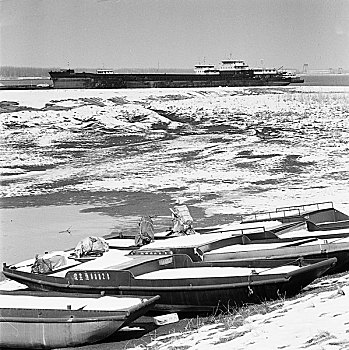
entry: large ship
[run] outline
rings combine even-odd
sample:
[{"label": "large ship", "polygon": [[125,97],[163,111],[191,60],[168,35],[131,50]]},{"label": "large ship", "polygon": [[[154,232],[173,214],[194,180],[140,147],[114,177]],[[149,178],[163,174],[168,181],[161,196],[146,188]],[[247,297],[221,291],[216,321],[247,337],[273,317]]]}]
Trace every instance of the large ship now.
[{"label": "large ship", "polygon": [[53,82],[53,87],[63,89],[77,89],[81,88],[86,89],[94,88],[98,89],[113,88],[171,88],[206,87],[232,87],[255,86],[284,86],[293,83],[303,83],[304,80],[295,75],[280,69],[251,68],[241,60],[227,59],[222,61],[218,69],[213,64],[201,64],[195,65],[193,73],[117,73],[112,70],[106,69],[100,69],[95,72],[76,72],[72,69],[57,71],[52,71],[49,73]]}]

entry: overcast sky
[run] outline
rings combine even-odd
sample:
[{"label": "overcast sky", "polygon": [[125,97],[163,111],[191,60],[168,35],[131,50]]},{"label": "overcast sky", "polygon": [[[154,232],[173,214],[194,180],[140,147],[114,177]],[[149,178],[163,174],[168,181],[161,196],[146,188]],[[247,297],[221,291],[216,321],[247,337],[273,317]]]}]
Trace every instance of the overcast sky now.
[{"label": "overcast sky", "polygon": [[250,66],[260,66],[262,61],[266,67],[302,68],[304,63],[308,63],[310,69],[323,68],[349,68],[349,0],[0,0],[1,32],[0,65],[8,65],[42,67],[69,67],[110,68],[172,67],[189,68],[200,62],[217,64],[222,59],[229,57],[245,60]]}]

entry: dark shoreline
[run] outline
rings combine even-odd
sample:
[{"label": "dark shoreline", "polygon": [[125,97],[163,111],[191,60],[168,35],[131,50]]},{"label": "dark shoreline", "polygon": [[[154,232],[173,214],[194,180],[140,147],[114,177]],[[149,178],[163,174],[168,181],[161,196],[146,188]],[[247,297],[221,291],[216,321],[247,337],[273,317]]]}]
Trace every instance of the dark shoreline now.
[{"label": "dark shoreline", "polygon": [[[300,78],[304,79],[304,83],[292,83],[288,86],[294,87],[292,86],[349,86],[349,73],[344,73],[342,74],[300,74]],[[1,85],[0,86],[0,91],[3,90],[45,90],[54,89],[52,81],[50,78],[41,78],[39,79],[6,79],[0,80]],[[40,86],[43,84],[48,86]]]}]

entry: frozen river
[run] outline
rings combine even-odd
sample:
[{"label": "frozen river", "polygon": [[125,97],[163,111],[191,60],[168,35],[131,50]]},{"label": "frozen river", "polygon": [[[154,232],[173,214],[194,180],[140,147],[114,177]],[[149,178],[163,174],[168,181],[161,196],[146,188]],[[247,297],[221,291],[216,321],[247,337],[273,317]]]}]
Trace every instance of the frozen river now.
[{"label": "frozen river", "polygon": [[[349,212],[349,87],[290,86],[281,88],[222,88],[208,89],[83,90],[2,91],[0,108],[1,148],[1,233],[2,247],[13,247],[2,249],[2,261],[7,260],[15,248],[14,237],[25,245],[36,235],[33,246],[47,237],[52,237],[45,245],[52,249],[64,244],[72,245],[87,234],[104,234],[112,232],[135,232],[140,215],[153,215],[157,231],[169,227],[170,209],[178,198],[187,204],[197,225],[208,225],[238,219],[240,214],[273,210],[277,207],[328,201],[333,201],[336,208]],[[61,233],[70,227],[70,234]],[[31,256],[31,249],[25,252]]]}]

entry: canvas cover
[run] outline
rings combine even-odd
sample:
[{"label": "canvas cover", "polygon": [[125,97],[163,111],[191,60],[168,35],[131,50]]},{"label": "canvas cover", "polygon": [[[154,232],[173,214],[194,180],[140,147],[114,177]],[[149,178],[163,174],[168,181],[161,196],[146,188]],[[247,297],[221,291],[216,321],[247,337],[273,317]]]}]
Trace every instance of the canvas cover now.
[{"label": "canvas cover", "polygon": [[78,243],[74,250],[74,255],[78,258],[86,256],[98,256],[109,250],[109,246],[105,239],[101,237],[89,236],[82,240]]},{"label": "canvas cover", "polygon": [[172,220],[173,222],[172,233],[178,235],[185,235],[194,234],[196,233],[194,229],[193,228],[193,219],[191,215],[187,206],[185,205],[179,205],[171,209],[172,213]]},{"label": "canvas cover", "polygon": [[153,222],[150,216],[143,216],[140,221],[139,224],[139,231],[135,237],[135,245],[140,246],[144,246],[142,245],[148,244],[154,240],[154,227]]},{"label": "canvas cover", "polygon": [[38,273],[42,274],[49,273],[57,269],[66,265],[67,265],[67,259],[65,255],[56,253],[54,254],[46,254],[41,256],[37,255],[35,256],[35,260],[31,268],[31,272],[34,273]]}]

